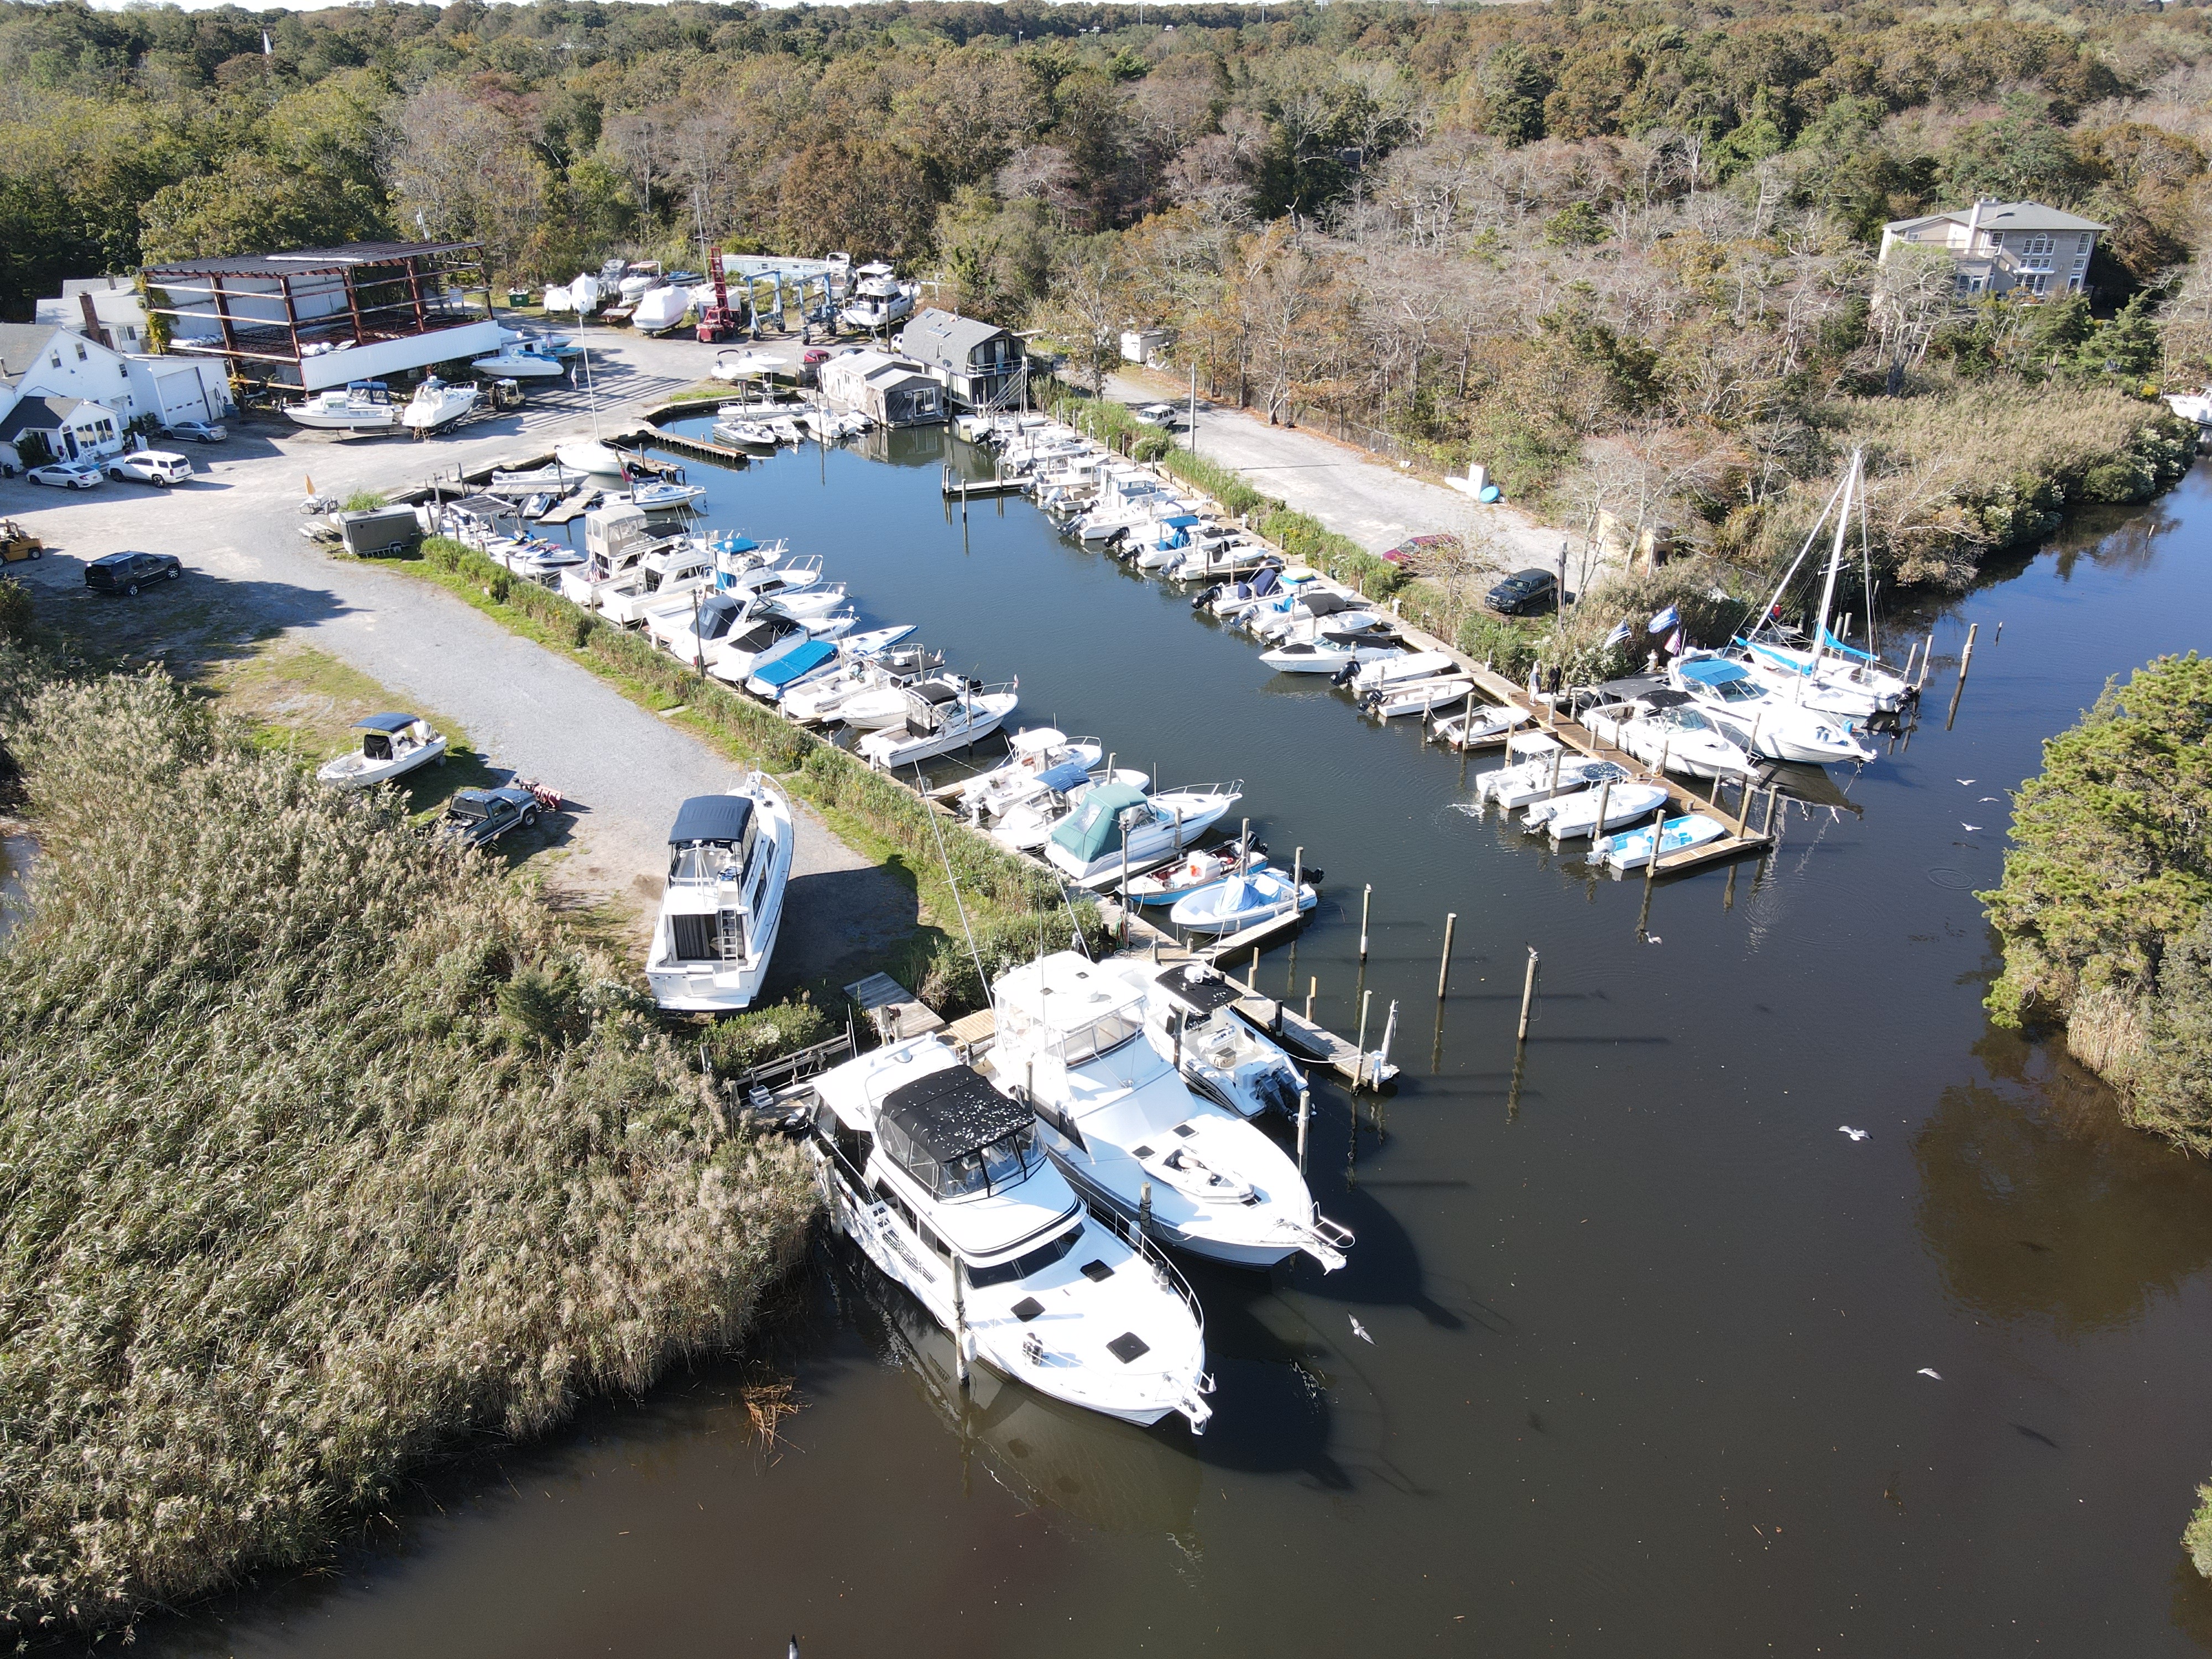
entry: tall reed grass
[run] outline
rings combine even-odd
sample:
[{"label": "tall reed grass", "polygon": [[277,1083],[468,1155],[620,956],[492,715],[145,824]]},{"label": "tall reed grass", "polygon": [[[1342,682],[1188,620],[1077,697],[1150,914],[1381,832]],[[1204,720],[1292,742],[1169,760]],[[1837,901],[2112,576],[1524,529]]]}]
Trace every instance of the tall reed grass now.
[{"label": "tall reed grass", "polygon": [[156,676],[40,687],[0,646],[0,724],[41,841],[29,920],[0,953],[0,1630],[27,1638],[118,1623],[264,1571],[318,1561],[364,1519],[386,1511],[425,1460],[547,1430],[590,1394],[645,1389],[672,1362],[740,1339],[765,1288],[795,1263],[814,1200],[791,1152],[730,1130],[615,963],[590,952],[481,863],[429,842],[387,798],[335,794]]}]

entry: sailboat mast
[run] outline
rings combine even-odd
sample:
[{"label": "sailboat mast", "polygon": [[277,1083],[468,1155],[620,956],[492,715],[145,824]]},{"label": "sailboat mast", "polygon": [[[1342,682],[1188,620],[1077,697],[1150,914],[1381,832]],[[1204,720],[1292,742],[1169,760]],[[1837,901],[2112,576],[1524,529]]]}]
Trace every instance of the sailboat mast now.
[{"label": "sailboat mast", "polygon": [[1842,500],[1838,512],[1831,556],[1824,579],[1823,588],[1807,678],[1817,673],[1826,647],[1833,597],[1848,533],[1852,495],[1858,477],[1862,452],[1855,451],[1844,483]]},{"label": "sailboat mast", "polygon": [[1804,544],[1782,578],[1765,610],[1760,613],[1757,623],[1750,631],[1754,634],[1773,619],[1784,595],[1787,591],[1826,521],[1828,514],[1836,507],[1842,486],[1832,491],[1814,524],[1808,532]]}]

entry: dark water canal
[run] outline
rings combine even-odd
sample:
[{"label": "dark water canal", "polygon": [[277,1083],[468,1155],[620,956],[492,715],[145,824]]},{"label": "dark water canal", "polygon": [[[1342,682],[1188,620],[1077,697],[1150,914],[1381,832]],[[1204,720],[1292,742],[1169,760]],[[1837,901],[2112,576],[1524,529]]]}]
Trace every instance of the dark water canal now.
[{"label": "dark water canal", "polygon": [[[1322,1206],[1359,1234],[1346,1272],[1195,1273],[1220,1387],[1211,1433],[1140,1432],[1030,1401],[963,1410],[943,1340],[867,1274],[825,1249],[799,1310],[768,1340],[805,1404],[772,1453],[747,1437],[737,1369],[702,1371],[434,1490],[386,1550],[144,1636],[164,1655],[779,1655],[794,1631],[807,1654],[2185,1654],[2212,1647],[2212,1597],[2174,1541],[2212,1462],[2212,1174],[2113,1126],[2102,1095],[2049,1050],[1990,1029],[1979,1005],[1996,953],[1971,891],[1998,878],[2011,787],[2114,672],[2204,643],[2212,582],[2212,471],[2142,511],[2092,522],[1935,616],[1939,668],[1920,726],[1820,806],[1795,811],[1773,855],[1657,886],[1641,939],[1644,895],[1459,811],[1469,772],[1401,722],[1380,731],[1323,685],[1269,676],[1249,642],[1193,619],[1185,599],[1064,541],[1019,500],[947,524],[932,434],[857,453],[799,451],[735,473],[693,466],[713,487],[711,521],[821,554],[872,623],[903,621],[986,680],[1020,676],[1024,717],[1088,733],[1169,783],[1241,777],[1258,835],[1328,872],[1322,917],[1261,974],[1349,1031],[1362,990],[1399,1004],[1400,1085],[1376,1130],[1328,1089],[1316,1143]],[[1528,944],[1543,956],[1537,1018],[1516,1086],[1513,1022]],[[1981,638],[1953,730],[1942,722],[1967,623]],[[1444,913],[1460,917],[1450,997],[1433,999]],[[1374,949],[1363,978],[1356,960],[1359,893],[1372,884]]]}]

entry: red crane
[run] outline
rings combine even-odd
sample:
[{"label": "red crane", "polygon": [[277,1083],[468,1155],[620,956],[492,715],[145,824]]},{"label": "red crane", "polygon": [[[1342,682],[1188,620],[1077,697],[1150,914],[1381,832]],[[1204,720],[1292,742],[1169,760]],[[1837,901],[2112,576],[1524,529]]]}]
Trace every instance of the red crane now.
[{"label": "red crane", "polygon": [[737,329],[738,324],[729,305],[723,255],[718,246],[710,250],[708,266],[714,293],[714,303],[702,310],[696,331],[696,338],[702,343],[715,343]]}]

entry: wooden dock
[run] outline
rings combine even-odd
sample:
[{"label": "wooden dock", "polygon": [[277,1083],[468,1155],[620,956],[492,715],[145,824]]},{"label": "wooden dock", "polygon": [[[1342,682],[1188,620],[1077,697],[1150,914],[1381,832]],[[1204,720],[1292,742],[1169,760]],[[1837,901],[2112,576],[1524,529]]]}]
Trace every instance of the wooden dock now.
[{"label": "wooden dock", "polygon": [[861,1012],[882,1031],[884,1041],[894,1042],[945,1029],[945,1021],[897,981],[880,972],[842,988]]},{"label": "wooden dock", "polygon": [[985,499],[1026,493],[1027,479],[1000,477],[987,479],[957,478],[949,466],[941,474],[941,491],[947,499]]},{"label": "wooden dock", "polygon": [[755,452],[654,428],[648,431],[633,430],[607,440],[611,447],[621,447],[643,443],[698,459],[723,462],[748,462],[757,458]]}]

